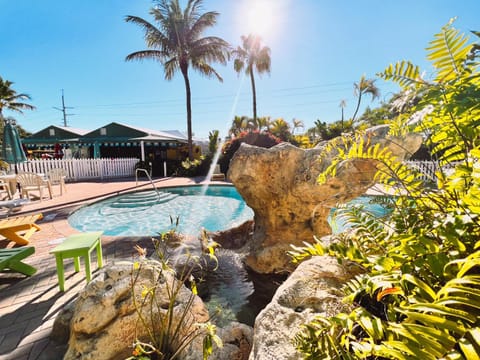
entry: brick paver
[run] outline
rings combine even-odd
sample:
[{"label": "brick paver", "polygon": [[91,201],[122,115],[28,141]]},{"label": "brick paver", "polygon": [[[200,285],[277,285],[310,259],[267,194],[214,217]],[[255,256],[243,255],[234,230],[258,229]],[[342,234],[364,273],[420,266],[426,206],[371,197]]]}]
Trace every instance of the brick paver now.
[{"label": "brick paver", "polygon": [[[78,231],[69,226],[67,220],[68,214],[82,204],[127,191],[136,190],[136,180],[128,179],[123,181],[67,183],[67,192],[60,197],[56,191],[52,200],[35,201],[25,205],[19,214],[43,212],[44,219],[37,224],[42,228],[30,238],[31,245],[35,246],[36,252],[24,261],[37,268],[37,273],[30,277],[17,273],[0,272],[0,360],[51,360],[62,359],[66,348],[50,339],[53,321],[65,304],[74,300],[78,292],[86,283],[83,266],[79,273],[74,273],[73,262],[65,261],[65,292],[59,292],[54,255],[48,254],[63,238]],[[114,237],[102,236],[102,243],[105,265],[117,259],[131,259],[134,253],[133,248],[137,243],[143,247],[147,247],[152,244],[150,238]],[[154,180],[156,187],[195,184],[199,181],[182,178]],[[0,239],[0,249],[15,246],[13,242]],[[93,276],[98,273],[96,266],[96,255],[92,252]],[[152,186],[150,182],[142,181],[137,184],[144,189]]]}]

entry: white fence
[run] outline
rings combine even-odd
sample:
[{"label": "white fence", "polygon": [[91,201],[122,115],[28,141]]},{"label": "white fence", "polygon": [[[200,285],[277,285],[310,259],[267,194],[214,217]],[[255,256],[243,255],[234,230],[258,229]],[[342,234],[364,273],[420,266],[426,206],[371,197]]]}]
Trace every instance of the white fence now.
[{"label": "white fence", "polygon": [[[125,177],[130,177],[135,175],[135,164],[140,160],[136,158],[104,158],[102,159],[42,159],[30,160],[25,163],[17,164],[18,171],[41,173],[47,173],[50,169],[57,168],[61,168],[65,170],[67,174],[67,181],[76,181],[96,179],[107,179]],[[13,164],[10,169],[13,170]]]},{"label": "white fence", "polygon": [[[65,170],[67,174],[67,181],[77,181],[95,179],[106,179],[135,176],[135,164],[140,160],[136,158],[121,158],[109,159],[105,158],[103,159],[43,159],[31,160],[25,163],[17,164],[18,171],[22,171],[40,173],[46,173],[53,168],[61,168]],[[405,163],[421,172],[423,175],[422,179],[428,181],[436,181],[436,177],[435,172],[439,170],[439,166],[438,162],[432,161],[406,161]],[[10,169],[13,171],[13,164]]]},{"label": "white fence", "polygon": [[436,171],[442,170],[446,174],[453,170],[458,163],[452,163],[441,167],[437,161],[405,161],[406,164],[420,172],[422,174],[421,179],[424,181],[431,181],[436,182],[437,180]]},{"label": "white fence", "polygon": [[422,173],[421,179],[424,181],[436,181],[436,174],[435,176],[436,171],[440,170],[440,167],[437,161],[405,161],[404,163],[413,168]]}]

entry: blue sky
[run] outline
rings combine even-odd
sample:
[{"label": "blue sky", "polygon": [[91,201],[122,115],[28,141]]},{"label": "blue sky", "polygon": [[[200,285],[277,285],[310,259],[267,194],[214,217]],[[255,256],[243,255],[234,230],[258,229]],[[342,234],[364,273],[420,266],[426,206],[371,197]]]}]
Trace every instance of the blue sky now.
[{"label": "blue sky", "polygon": [[[152,21],[148,12],[153,2],[149,0],[0,0],[0,76],[13,82],[15,91],[29,94],[37,111],[28,111],[23,115],[6,112],[6,116],[14,116],[22,127],[33,133],[50,125],[63,125],[62,113],[52,107],[61,107],[61,89],[65,90],[65,105],[74,108],[69,110],[68,126],[91,130],[114,121],[159,130],[186,130],[185,89],[182,75],[178,73],[172,81],[165,81],[161,64],[151,61],[125,63],[125,56],[132,52],[145,49],[143,34],[136,25],[124,22],[125,15],[136,15]],[[340,119],[340,100],[347,100],[346,117],[353,115],[356,100],[353,94],[353,84],[363,75],[370,78],[398,60],[411,60],[429,72],[425,48],[436,33],[453,17],[458,17],[454,26],[464,32],[479,30],[480,0],[363,0],[264,0],[269,4],[268,11],[260,9],[252,15],[249,9],[255,9],[260,0],[204,0],[204,11],[219,11],[218,24],[208,34],[222,37],[234,46],[240,44],[240,36],[254,31],[259,24],[264,43],[271,48],[272,66],[270,75],[257,76],[257,99],[259,116],[281,117],[290,122],[294,118],[302,120],[308,129],[318,119],[329,122]],[[227,66],[215,65],[225,82],[204,78],[191,71],[193,130],[196,137],[207,137],[210,130],[218,129],[224,136],[234,115],[252,115],[250,83],[235,74],[232,61]],[[381,99],[388,99],[397,88],[378,79],[377,84],[381,92]],[[363,105],[377,106],[368,99]]]}]

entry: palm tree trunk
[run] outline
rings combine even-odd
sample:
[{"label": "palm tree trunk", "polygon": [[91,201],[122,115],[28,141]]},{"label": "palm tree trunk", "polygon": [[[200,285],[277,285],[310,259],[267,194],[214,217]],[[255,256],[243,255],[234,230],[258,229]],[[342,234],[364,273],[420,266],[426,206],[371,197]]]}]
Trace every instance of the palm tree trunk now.
[{"label": "palm tree trunk", "polygon": [[341,111],[341,129],[343,133],[344,127],[344,109],[342,106]]},{"label": "palm tree trunk", "polygon": [[354,123],[356,115],[357,115],[359,108],[361,103],[362,93],[363,92],[359,91],[359,94],[356,108],[354,113],[352,117],[352,123]]},{"label": "palm tree trunk", "polygon": [[188,148],[188,154],[189,160],[193,160],[193,152],[192,129],[192,121],[191,98],[191,93],[190,84],[188,76],[188,65],[181,65],[182,74],[184,78],[186,91],[186,97],[187,119],[187,126]]},{"label": "palm tree trunk", "polygon": [[253,66],[251,66],[249,71],[250,75],[252,89],[253,101],[253,120],[255,124],[257,121],[257,117],[256,98],[256,92],[254,76],[253,70]]}]

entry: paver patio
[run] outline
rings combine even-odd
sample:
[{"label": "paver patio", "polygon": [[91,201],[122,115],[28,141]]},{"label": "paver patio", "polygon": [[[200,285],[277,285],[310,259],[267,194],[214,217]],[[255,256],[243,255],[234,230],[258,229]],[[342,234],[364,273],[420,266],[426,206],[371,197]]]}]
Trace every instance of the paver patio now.
[{"label": "paver patio", "polygon": [[[135,190],[136,184],[134,179],[124,179],[117,181],[67,183],[67,192],[60,196],[56,188],[52,200],[35,201],[24,206],[19,214],[43,213],[44,217],[38,224],[42,229],[32,235],[30,245],[35,246],[35,254],[25,259],[25,263],[37,267],[37,271],[31,278],[19,273],[0,273],[0,359],[11,360],[51,360],[62,359],[66,348],[50,339],[54,319],[65,304],[73,301],[79,292],[86,284],[85,274],[82,268],[78,274],[74,272],[73,261],[65,263],[65,292],[59,291],[55,261],[55,257],[48,253],[67,236],[79,232],[68,225],[67,218],[72,211],[85,203],[91,202],[99,198],[129,191]],[[133,259],[135,243],[148,248],[152,240],[148,237],[116,237],[102,236],[103,257],[105,265],[111,264],[114,260],[125,259]],[[156,187],[197,184],[203,179],[165,178],[154,180]],[[15,243],[0,239],[0,248],[15,247]],[[138,187],[144,190],[152,186],[150,182],[139,180]],[[96,263],[96,253],[92,252],[92,263]],[[93,275],[99,273],[95,265]]]}]

